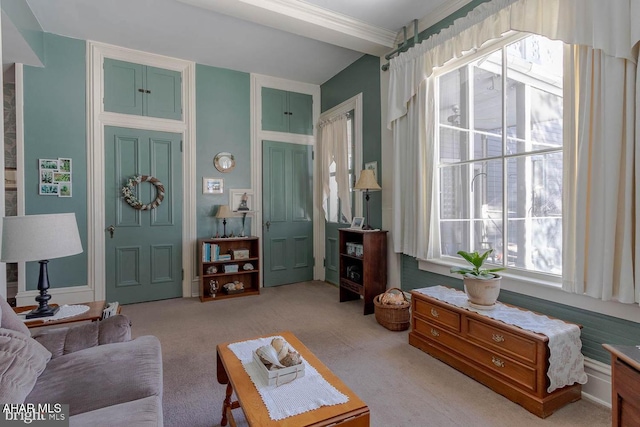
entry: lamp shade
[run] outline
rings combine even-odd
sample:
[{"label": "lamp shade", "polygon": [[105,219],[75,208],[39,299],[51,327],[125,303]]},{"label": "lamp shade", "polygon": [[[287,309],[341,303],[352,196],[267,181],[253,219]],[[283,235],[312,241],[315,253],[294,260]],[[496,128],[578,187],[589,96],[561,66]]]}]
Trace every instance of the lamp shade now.
[{"label": "lamp shade", "polygon": [[378,184],[372,170],[366,169],[361,171],[359,178],[354,188],[358,190],[367,190],[371,191],[376,190],[380,190],[382,189]]},{"label": "lamp shade", "polygon": [[78,230],[75,213],[64,213],[60,214],[51,214],[3,217],[2,244],[0,262],[20,262],[45,260],[75,255],[83,252],[82,246]]},{"label": "lamp shade", "polygon": [[228,205],[221,205],[218,209],[216,216],[216,218],[230,218],[235,216]]}]

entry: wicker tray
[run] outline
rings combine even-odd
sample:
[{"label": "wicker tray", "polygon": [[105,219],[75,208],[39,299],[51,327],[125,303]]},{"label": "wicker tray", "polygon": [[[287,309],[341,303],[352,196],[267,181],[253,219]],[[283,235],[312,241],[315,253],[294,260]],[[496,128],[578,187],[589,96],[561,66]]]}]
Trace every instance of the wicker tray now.
[{"label": "wicker tray", "polygon": [[[375,297],[373,301],[375,317],[379,324],[392,331],[402,331],[408,329],[410,324],[410,303],[400,288],[389,288],[386,292]],[[396,291],[403,295],[404,304],[398,305],[382,304],[379,299],[387,293],[391,293],[392,291]]]}]

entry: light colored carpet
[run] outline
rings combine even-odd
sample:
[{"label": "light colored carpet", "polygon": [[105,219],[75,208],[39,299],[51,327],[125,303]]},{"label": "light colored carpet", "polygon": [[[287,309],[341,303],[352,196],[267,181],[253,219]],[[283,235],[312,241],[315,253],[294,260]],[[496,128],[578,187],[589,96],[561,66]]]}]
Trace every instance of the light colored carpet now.
[{"label": "light colored carpet", "polygon": [[[559,410],[546,419],[541,419],[454,369],[408,344],[407,331],[392,332],[379,325],[373,315],[364,316],[361,301],[339,303],[339,292],[336,287],[322,282],[306,282],[297,284],[263,289],[260,295],[203,303],[196,299],[177,299],[123,306],[122,312],[131,318],[134,336],[151,334],[159,338],[162,345],[164,369],[164,418],[166,427],[210,427],[219,425],[225,386],[216,383],[215,344],[290,330],[326,365],[371,408],[371,426],[388,427],[421,426],[441,427],[458,426],[514,427],[543,426],[610,426],[610,409],[582,399]],[[242,419],[241,410],[233,410],[236,417]]]}]

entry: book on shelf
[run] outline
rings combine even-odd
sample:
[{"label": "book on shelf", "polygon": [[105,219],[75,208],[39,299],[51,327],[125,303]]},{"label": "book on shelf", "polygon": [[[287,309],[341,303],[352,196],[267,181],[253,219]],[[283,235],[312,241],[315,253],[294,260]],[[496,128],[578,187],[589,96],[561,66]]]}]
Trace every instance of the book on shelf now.
[{"label": "book on shelf", "polygon": [[206,262],[219,261],[219,245],[210,243],[203,242],[202,251],[202,261]]}]

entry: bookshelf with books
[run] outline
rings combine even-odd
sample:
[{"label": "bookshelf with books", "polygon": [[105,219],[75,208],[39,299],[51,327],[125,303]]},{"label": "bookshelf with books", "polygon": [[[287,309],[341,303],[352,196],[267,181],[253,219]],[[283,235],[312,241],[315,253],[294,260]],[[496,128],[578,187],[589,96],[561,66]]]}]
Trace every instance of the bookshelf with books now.
[{"label": "bookshelf with books", "polygon": [[199,294],[201,302],[251,295],[256,295],[260,293],[259,272],[260,263],[259,256],[259,237],[245,237],[198,239],[198,256]]}]

